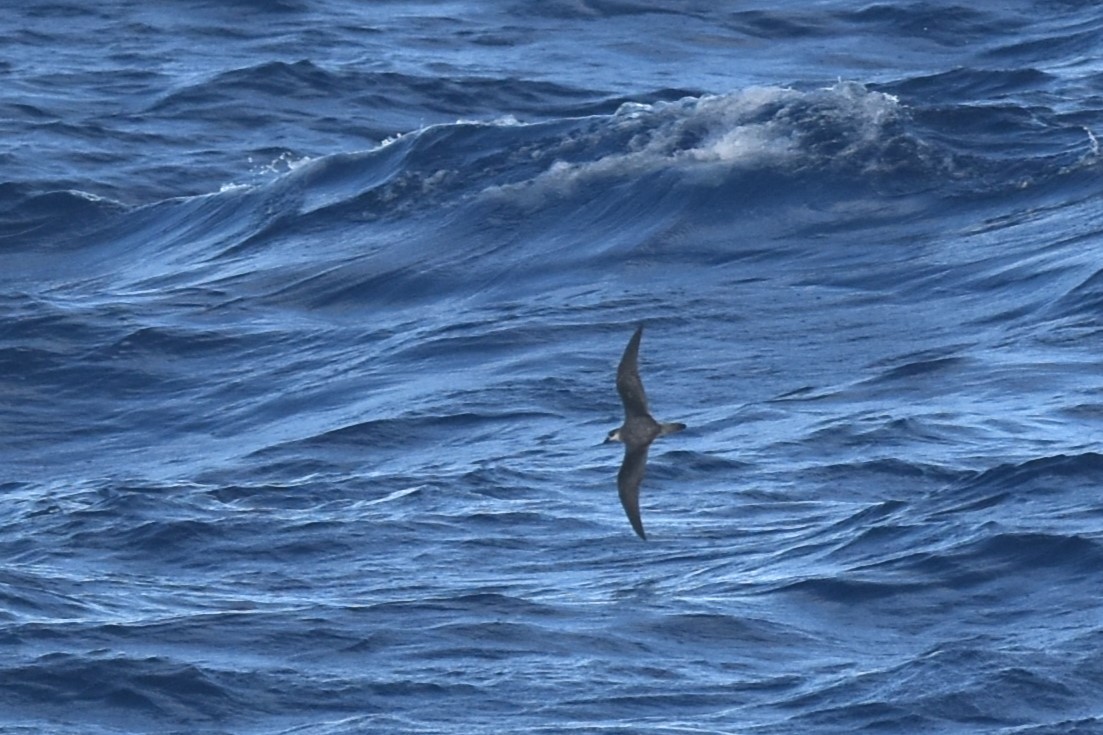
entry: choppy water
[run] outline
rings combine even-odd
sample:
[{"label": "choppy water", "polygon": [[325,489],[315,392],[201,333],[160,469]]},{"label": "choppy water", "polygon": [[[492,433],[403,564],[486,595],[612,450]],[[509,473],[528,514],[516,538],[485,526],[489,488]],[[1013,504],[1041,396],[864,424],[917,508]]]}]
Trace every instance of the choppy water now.
[{"label": "choppy water", "polygon": [[[34,733],[571,733],[1103,733],[1103,374],[1103,178],[1097,136],[1103,125],[1102,18],[1094,4],[1071,2],[856,4],[333,2],[24,5],[0,10],[0,469],[0,731]],[[635,538],[616,499],[619,451],[599,443],[621,419],[612,372],[636,324],[646,323],[641,367],[656,416],[691,427],[654,445],[641,499],[650,541]]]}]

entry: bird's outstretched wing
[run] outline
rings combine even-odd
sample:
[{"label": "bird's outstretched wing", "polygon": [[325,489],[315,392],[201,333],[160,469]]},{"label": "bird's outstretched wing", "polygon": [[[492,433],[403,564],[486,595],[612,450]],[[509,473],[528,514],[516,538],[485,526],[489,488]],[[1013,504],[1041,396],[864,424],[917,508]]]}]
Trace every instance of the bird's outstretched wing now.
[{"label": "bird's outstretched wing", "polygon": [[634,530],[642,539],[646,540],[639,509],[639,489],[645,473],[649,444],[638,447],[626,447],[624,459],[618,475],[618,486],[619,496],[627,516]]},{"label": "bird's outstretched wing", "polygon": [[625,350],[617,371],[616,386],[625,408],[626,418],[649,415],[646,395],[638,371],[638,352],[643,329],[642,324],[636,331],[630,340]]}]

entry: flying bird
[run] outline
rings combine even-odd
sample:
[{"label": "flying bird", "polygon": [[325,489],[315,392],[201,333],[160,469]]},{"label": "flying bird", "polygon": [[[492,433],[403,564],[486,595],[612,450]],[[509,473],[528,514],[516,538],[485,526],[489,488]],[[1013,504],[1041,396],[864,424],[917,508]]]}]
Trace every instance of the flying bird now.
[{"label": "flying bird", "polygon": [[646,395],[638,371],[638,353],[643,327],[639,326],[629,341],[617,370],[616,386],[625,410],[624,424],[608,434],[605,443],[619,441],[625,444],[624,459],[617,478],[619,497],[633,529],[643,540],[647,538],[643,527],[639,509],[639,489],[645,473],[647,456],[651,443],[658,437],[685,429],[686,425],[682,423],[665,423],[656,421],[649,413]]}]

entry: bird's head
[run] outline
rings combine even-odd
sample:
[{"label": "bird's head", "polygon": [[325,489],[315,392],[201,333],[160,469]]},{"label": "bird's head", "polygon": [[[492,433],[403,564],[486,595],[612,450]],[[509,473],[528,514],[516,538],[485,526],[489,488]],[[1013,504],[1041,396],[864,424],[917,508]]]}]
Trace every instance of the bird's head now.
[{"label": "bird's head", "polygon": [[621,437],[621,429],[617,429],[611,430],[604,441],[604,443],[616,442],[623,441]]}]

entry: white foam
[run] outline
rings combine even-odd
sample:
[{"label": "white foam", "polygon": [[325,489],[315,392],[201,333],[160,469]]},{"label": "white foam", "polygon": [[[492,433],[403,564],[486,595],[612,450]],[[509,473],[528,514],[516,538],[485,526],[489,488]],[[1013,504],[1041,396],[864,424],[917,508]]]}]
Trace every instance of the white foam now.
[{"label": "white foam", "polygon": [[413,494],[425,488],[425,485],[418,485],[402,489],[392,492],[381,498],[363,502],[361,505],[366,506],[375,505],[393,501],[400,498]]},{"label": "white foam", "polygon": [[779,87],[758,87],[723,95],[712,95],[654,104],[628,103],[582,138],[564,142],[576,147],[581,143],[600,155],[590,160],[568,162],[561,159],[552,161],[544,172],[529,181],[492,188],[487,192],[565,194],[578,184],[606,177],[628,178],[671,169],[692,173],[715,174],[742,168],[783,167],[810,163],[814,154],[805,141],[818,135],[839,135],[843,156],[875,143],[883,136],[884,127],[899,116],[899,101],[891,95],[870,91],[855,83],[839,83],[823,90],[803,91]]}]

